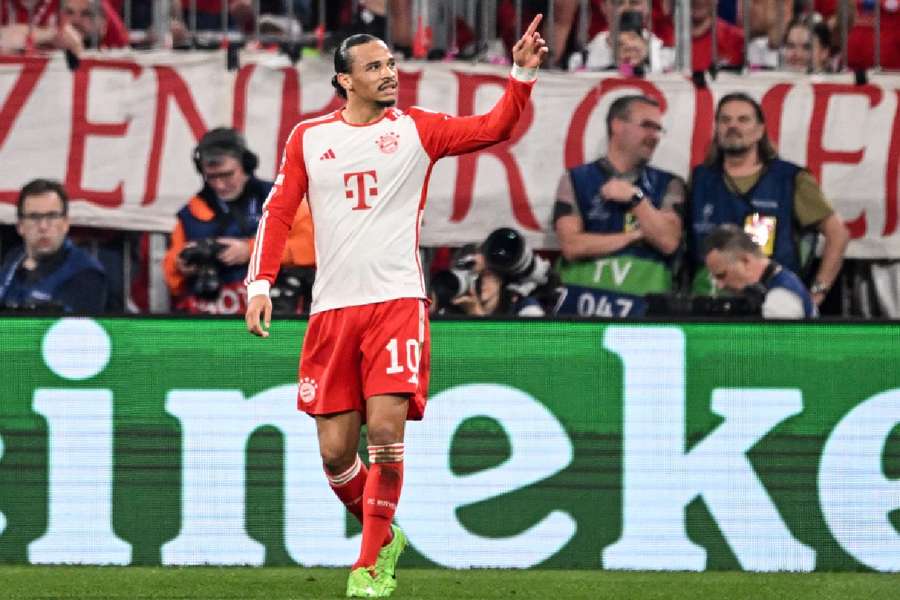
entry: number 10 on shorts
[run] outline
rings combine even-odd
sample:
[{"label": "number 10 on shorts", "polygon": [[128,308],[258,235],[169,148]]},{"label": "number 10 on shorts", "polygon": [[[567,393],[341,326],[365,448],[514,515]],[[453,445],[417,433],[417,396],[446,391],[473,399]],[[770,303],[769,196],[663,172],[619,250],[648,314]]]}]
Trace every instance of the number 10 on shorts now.
[{"label": "number 10 on shorts", "polygon": [[386,373],[390,375],[403,373],[406,368],[411,374],[408,380],[409,383],[417,384],[421,349],[420,343],[415,339],[407,339],[405,342],[405,354],[406,366],[400,365],[400,345],[397,338],[392,338],[386,346],[386,350],[390,353],[390,366],[386,369]]}]

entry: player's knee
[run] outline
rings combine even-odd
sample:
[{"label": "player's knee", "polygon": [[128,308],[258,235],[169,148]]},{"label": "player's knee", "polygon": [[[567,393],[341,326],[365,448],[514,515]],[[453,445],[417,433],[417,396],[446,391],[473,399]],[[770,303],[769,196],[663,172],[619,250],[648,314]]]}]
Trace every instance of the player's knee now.
[{"label": "player's knee", "polygon": [[357,452],[355,447],[350,448],[346,448],[336,445],[324,445],[320,447],[320,453],[323,464],[326,470],[332,473],[340,473],[352,466],[356,459]]},{"label": "player's knee", "polygon": [[392,444],[402,442],[402,428],[391,422],[385,422],[381,423],[369,423],[367,429],[367,441],[369,445],[376,446]]}]

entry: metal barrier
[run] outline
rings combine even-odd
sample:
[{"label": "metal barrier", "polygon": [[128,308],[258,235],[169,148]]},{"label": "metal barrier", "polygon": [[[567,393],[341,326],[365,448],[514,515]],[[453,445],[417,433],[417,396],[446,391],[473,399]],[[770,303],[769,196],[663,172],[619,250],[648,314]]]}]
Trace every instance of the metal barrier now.
[{"label": "metal barrier", "polygon": [[[262,0],[243,0],[240,18],[229,12],[229,2],[222,0],[219,15],[205,13],[199,9],[197,0],[160,0],[151,2],[123,0],[121,16],[134,48],[162,48],[174,46],[207,48],[234,45],[245,47],[284,45],[323,47],[330,32],[325,29],[327,11],[342,4],[333,0],[285,0],[275,3],[277,10],[265,10]],[[389,45],[396,46],[396,31],[415,32],[421,27],[429,27],[437,48],[452,58],[458,53],[457,19],[467,23],[475,35],[476,60],[486,58],[486,50],[497,44],[497,0],[344,0],[343,6],[357,18],[372,20],[376,15],[384,20],[384,36]],[[691,64],[691,0],[672,0],[672,20],[675,31],[675,70],[688,71]],[[837,70],[846,70],[848,62],[848,42],[856,0],[838,0],[836,24],[832,32],[837,37],[835,62]],[[791,1],[811,28],[814,5],[812,0],[782,0],[775,3],[774,32],[770,40],[784,41],[787,10]],[[593,1],[579,0],[577,23],[558,24],[572,31],[575,46],[580,49],[587,47]],[[881,70],[882,1],[874,1],[868,15],[873,25],[873,70]],[[546,0],[544,32],[549,43],[559,45],[566,40],[554,40],[551,34],[560,11],[561,0]],[[515,36],[520,36],[524,27],[525,7],[523,0],[506,0],[513,5]],[[25,7],[28,23],[44,23],[46,7],[43,3],[28,3]],[[713,2],[712,61],[717,65],[722,49],[718,47],[716,2]],[[743,19],[745,59],[749,57],[752,35],[750,19]],[[782,54],[769,47],[770,68],[782,68]],[[98,0],[90,0],[94,19],[110,6]],[[749,15],[754,0],[735,0],[741,14]],[[0,0],[5,6],[5,12],[14,21],[17,7],[11,0]],[[95,27],[86,43],[95,48],[103,43]],[[617,56],[617,22],[609,23],[614,46],[612,56]],[[396,12],[404,17],[403,25],[394,22]],[[647,35],[653,35],[652,22],[647,22]],[[403,39],[403,47],[412,41]],[[646,0],[649,14],[651,0]]]}]

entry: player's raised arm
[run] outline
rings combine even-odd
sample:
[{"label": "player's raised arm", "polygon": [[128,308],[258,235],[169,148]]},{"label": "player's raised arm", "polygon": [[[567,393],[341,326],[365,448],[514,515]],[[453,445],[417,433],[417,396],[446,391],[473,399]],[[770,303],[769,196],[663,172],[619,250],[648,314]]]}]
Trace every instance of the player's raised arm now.
[{"label": "player's raised arm", "polygon": [[523,36],[515,45],[513,51],[514,64],[505,93],[488,113],[481,115],[458,117],[426,111],[413,107],[408,111],[415,121],[425,149],[433,161],[445,156],[452,156],[480,150],[510,138],[514,129],[527,105],[532,88],[536,79],[537,70],[548,52],[546,42],[537,30],[543,15],[537,15]]}]

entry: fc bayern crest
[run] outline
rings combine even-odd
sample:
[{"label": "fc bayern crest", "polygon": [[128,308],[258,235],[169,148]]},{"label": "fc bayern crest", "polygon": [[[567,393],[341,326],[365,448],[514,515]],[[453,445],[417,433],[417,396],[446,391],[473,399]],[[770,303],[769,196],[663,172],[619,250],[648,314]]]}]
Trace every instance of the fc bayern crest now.
[{"label": "fc bayern crest", "polygon": [[315,398],[318,385],[314,379],[307,377],[303,377],[299,384],[299,398],[303,403],[308,404],[312,402]]},{"label": "fc bayern crest", "polygon": [[381,151],[386,154],[392,154],[399,148],[399,135],[393,132],[389,132],[379,137],[376,143]]}]

